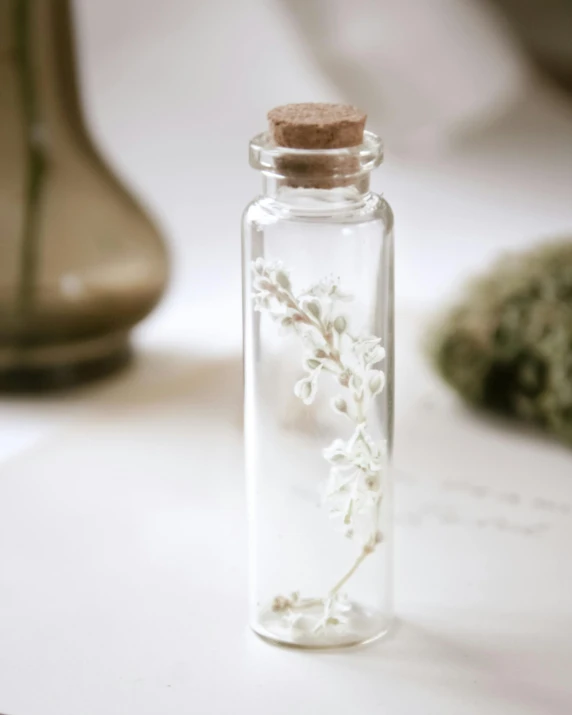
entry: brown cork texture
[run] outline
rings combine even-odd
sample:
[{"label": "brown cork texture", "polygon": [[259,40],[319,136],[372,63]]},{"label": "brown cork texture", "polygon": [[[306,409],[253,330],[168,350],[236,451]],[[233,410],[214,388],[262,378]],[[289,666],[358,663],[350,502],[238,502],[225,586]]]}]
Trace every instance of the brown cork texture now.
[{"label": "brown cork texture", "polygon": [[363,141],[363,135],[366,119],[366,114],[352,106],[336,104],[312,103],[290,104],[272,109],[268,114],[270,130],[277,145],[292,148],[317,150],[342,148],[360,145]]},{"label": "brown cork texture", "polygon": [[[366,119],[366,114],[352,106],[336,104],[312,103],[283,105],[268,112],[270,131],[276,144],[287,148],[317,151],[357,146],[362,143]],[[308,188],[312,187],[327,189],[352,184],[352,178],[359,170],[359,158],[350,156],[315,156],[294,155],[281,157],[277,167],[288,177],[287,185]]]}]

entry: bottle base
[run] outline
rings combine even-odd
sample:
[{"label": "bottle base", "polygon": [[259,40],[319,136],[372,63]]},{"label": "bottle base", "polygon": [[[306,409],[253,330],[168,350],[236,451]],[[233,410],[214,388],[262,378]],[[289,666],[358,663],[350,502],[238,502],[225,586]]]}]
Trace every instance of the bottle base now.
[{"label": "bottle base", "polygon": [[123,332],[71,343],[61,343],[53,346],[0,348],[0,393],[27,394],[52,392],[70,389],[108,376],[128,365],[132,356],[127,333]]},{"label": "bottle base", "polygon": [[307,608],[301,613],[277,613],[271,609],[261,612],[257,621],[251,625],[253,631],[264,640],[274,645],[291,648],[323,650],[361,646],[386,637],[391,630],[392,620],[390,616],[382,615],[353,602],[348,602],[343,619],[324,619],[323,605]]}]

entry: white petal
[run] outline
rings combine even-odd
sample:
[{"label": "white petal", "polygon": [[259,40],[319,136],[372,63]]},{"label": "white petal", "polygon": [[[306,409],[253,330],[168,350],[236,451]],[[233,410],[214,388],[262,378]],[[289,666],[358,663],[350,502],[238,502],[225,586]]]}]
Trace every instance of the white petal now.
[{"label": "white petal", "polygon": [[302,401],[307,405],[312,404],[316,396],[318,383],[317,382],[317,376],[319,373],[319,368],[314,374],[310,382],[310,394]]},{"label": "white petal", "polygon": [[259,291],[268,291],[273,288],[273,284],[268,278],[264,277],[255,277],[253,281],[253,286],[254,290]]},{"label": "white petal", "polygon": [[312,391],[312,386],[311,381],[307,378],[303,378],[295,384],[294,389],[294,394],[299,398],[305,403],[310,398]]},{"label": "white petal", "polygon": [[261,275],[264,273],[265,267],[265,261],[263,258],[259,257],[252,264],[252,269],[255,274]]},{"label": "white petal", "polygon": [[336,463],[342,461],[346,459],[346,454],[347,446],[345,442],[340,439],[336,439],[331,445],[323,450],[323,455],[326,460],[332,462]]},{"label": "white petal", "polygon": [[381,393],[385,385],[385,374],[381,371],[376,370],[371,372],[368,382],[368,386],[372,397],[377,395]]},{"label": "white petal", "polygon": [[310,358],[306,359],[304,364],[307,369],[311,371],[316,369],[320,367],[322,365],[321,361],[315,358]]},{"label": "white petal", "polygon": [[348,406],[346,401],[342,396],[338,396],[332,399],[332,406],[335,411],[341,414],[347,414],[348,410]]},{"label": "white petal", "polygon": [[375,364],[379,362],[385,358],[386,353],[384,348],[378,345],[374,347],[374,348],[367,352],[366,357],[366,362],[371,365]]}]

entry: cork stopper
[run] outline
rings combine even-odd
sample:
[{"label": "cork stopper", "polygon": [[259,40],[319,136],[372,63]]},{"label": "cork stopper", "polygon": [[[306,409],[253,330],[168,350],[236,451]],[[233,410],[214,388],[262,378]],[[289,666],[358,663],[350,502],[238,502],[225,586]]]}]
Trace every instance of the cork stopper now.
[{"label": "cork stopper", "polygon": [[366,114],[350,105],[319,103],[301,103],[280,106],[273,109],[268,113],[270,130],[276,144],[283,147],[313,150],[336,149],[360,145],[363,141],[363,136],[366,119]]},{"label": "cork stopper", "polygon": [[357,156],[342,153],[333,155],[314,153],[322,151],[355,147],[363,143],[366,114],[349,105],[314,103],[284,105],[271,110],[268,114],[270,132],[277,145],[288,149],[307,150],[309,154],[299,153],[286,154],[277,161],[277,167],[284,175],[286,184],[291,187],[328,189],[350,185],[359,171],[359,160]]}]

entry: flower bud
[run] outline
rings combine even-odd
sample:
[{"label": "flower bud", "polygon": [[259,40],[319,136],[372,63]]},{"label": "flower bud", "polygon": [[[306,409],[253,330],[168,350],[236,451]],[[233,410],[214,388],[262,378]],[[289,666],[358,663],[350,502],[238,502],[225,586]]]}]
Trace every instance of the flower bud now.
[{"label": "flower bud", "polygon": [[291,284],[288,275],[283,271],[278,271],[276,274],[276,281],[280,286],[286,290],[290,290]]},{"label": "flower bud", "polygon": [[342,334],[346,330],[347,326],[347,322],[346,319],[342,316],[338,316],[334,321],[333,326],[334,324],[334,328],[338,334]]},{"label": "flower bud", "polygon": [[341,414],[347,414],[348,406],[346,401],[343,397],[339,396],[334,399],[332,404],[335,411]]}]

